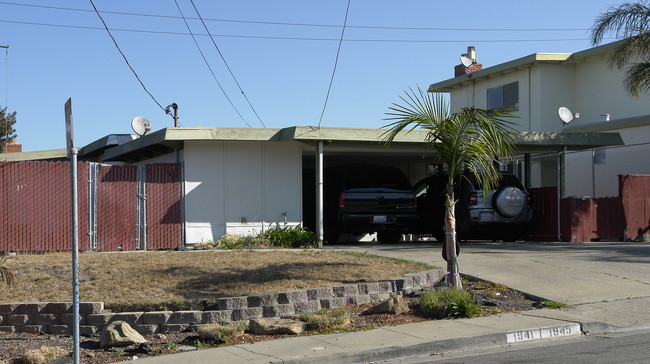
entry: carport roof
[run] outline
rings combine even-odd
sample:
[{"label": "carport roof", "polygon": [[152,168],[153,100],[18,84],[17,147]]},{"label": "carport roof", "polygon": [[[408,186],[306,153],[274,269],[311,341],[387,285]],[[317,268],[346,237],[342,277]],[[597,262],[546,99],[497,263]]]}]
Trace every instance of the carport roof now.
[{"label": "carport roof", "polygon": [[[321,128],[305,126],[295,126],[281,129],[225,128],[196,127],[192,128],[165,128],[136,139],[123,137],[118,145],[110,145],[109,141],[115,141],[119,139],[105,137],[82,148],[79,152],[80,159],[95,159],[99,161],[113,161],[136,162],[173,152],[184,148],[184,143],[190,141],[296,141],[309,144],[314,144],[319,141],[325,141],[329,145],[356,146],[376,149],[385,148],[382,142],[387,129],[341,128]],[[558,152],[564,150],[578,150],[624,144],[618,133],[602,133],[586,132],[574,133],[522,132],[517,135],[516,140],[517,154],[540,154]],[[426,130],[414,130],[408,133],[402,133],[394,140],[392,147],[412,148],[414,152],[421,151],[425,144]]]}]

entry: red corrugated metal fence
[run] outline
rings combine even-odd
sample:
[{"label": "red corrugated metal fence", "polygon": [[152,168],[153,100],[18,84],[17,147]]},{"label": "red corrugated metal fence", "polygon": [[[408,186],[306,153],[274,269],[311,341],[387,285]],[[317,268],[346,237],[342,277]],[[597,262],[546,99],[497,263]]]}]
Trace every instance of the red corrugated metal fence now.
[{"label": "red corrugated metal fence", "polygon": [[181,244],[181,189],[181,164],[151,164],[146,166],[146,192],[147,212],[146,216],[147,224],[147,249],[169,249],[179,247]]}]

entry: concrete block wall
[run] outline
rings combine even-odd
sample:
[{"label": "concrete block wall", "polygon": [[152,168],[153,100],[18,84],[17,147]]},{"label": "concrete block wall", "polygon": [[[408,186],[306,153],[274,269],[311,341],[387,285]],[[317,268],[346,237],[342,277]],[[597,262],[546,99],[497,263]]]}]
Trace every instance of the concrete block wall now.
[{"label": "concrete block wall", "polygon": [[[334,309],[349,305],[357,305],[385,300],[394,295],[403,295],[434,285],[443,279],[445,272],[441,270],[429,270],[377,282],[367,282],[337,286],[242,297],[231,297],[219,299],[213,309],[208,311],[169,311],[112,313],[104,312],[104,304],[100,302],[80,302],[80,334],[86,336],[99,335],[106,326],[114,321],[125,321],[142,335],[181,332],[199,325],[218,323],[222,324],[261,318],[275,318],[286,317],[308,312],[316,312],[322,309]],[[72,334],[72,303],[65,302],[40,303],[0,304],[0,332],[10,332],[45,333],[63,335]]]}]

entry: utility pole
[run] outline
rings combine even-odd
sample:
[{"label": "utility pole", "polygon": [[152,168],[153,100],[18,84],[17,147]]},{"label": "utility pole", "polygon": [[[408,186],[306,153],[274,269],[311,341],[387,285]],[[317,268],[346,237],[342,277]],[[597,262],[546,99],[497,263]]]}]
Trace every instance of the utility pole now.
[{"label": "utility pole", "polygon": [[173,112],[173,116],[172,116],[174,120],[174,127],[178,127],[178,105],[175,103],[171,103],[173,104],[169,105],[165,108],[165,112],[168,114],[171,114],[170,108],[174,110]]},{"label": "utility pole", "polygon": [[[8,44],[3,46],[1,44],[0,47],[5,49],[6,57],[5,63],[6,65],[6,87],[5,108],[9,107],[8,106],[8,56],[8,52],[9,46]],[[5,152],[7,151],[8,137],[8,120],[6,120],[5,123]],[[5,153],[5,161],[7,160],[7,156]]]}]

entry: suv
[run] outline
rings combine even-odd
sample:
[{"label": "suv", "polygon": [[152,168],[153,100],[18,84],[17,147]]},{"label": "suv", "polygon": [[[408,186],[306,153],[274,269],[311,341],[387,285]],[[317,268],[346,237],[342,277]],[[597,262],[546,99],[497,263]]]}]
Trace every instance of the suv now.
[{"label": "suv", "polygon": [[[455,183],[456,212],[456,230],[459,238],[496,239],[510,241],[525,238],[528,232],[528,226],[532,216],[532,210],[529,204],[527,192],[516,176],[502,171],[501,176],[496,190],[491,190],[486,195],[477,183],[473,174],[466,174]],[[418,182],[414,187],[417,198],[418,208],[421,223],[417,230],[421,233],[431,233],[439,241],[444,241],[445,190],[448,179],[448,174],[440,173],[429,176]]]},{"label": "suv", "polygon": [[382,243],[394,243],[399,241],[403,233],[408,233],[416,225],[418,218],[416,207],[416,200],[410,183],[402,171],[394,167],[361,165],[347,166],[325,168],[324,179],[324,226],[325,240],[334,244],[342,233],[360,234],[377,232],[378,241]]}]

